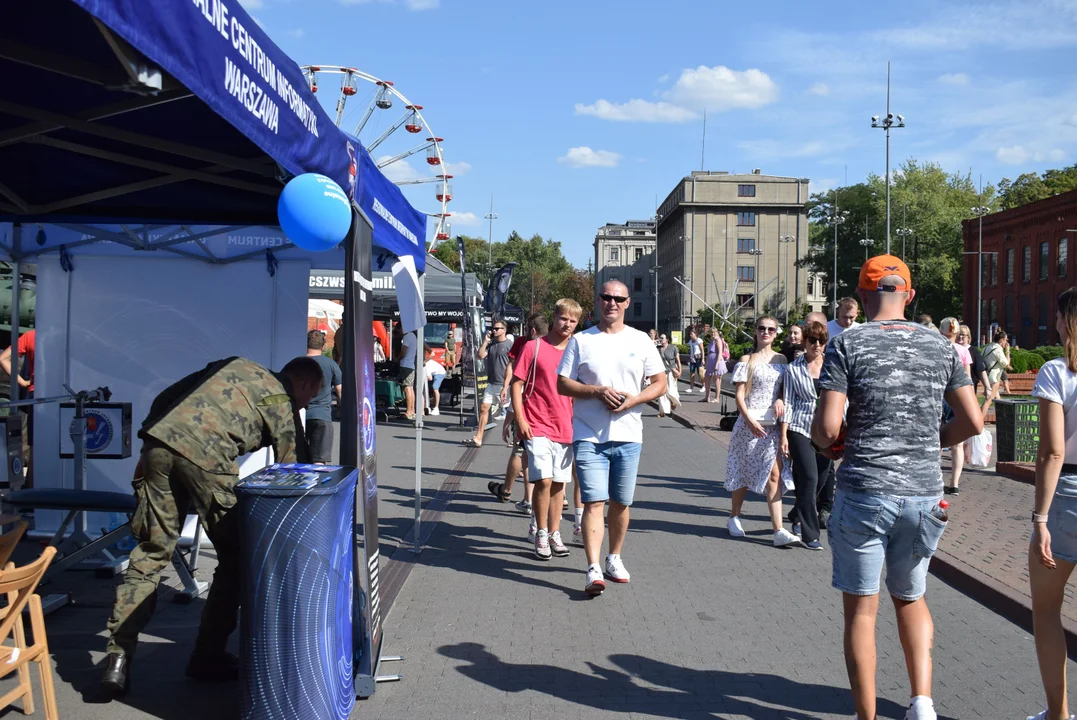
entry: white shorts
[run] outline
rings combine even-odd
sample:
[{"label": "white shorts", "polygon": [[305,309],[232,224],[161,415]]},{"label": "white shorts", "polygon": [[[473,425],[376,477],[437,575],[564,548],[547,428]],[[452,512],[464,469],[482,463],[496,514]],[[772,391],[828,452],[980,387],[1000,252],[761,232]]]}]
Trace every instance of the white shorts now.
[{"label": "white shorts", "polygon": [[545,437],[535,437],[524,442],[528,457],[528,478],[531,483],[543,479],[551,479],[555,482],[568,484],[572,483],[572,475],[573,455],[571,443],[561,443],[553,441]]},{"label": "white shorts", "polygon": [[500,405],[500,390],[493,391],[489,386],[484,391],[482,401],[482,405]]}]

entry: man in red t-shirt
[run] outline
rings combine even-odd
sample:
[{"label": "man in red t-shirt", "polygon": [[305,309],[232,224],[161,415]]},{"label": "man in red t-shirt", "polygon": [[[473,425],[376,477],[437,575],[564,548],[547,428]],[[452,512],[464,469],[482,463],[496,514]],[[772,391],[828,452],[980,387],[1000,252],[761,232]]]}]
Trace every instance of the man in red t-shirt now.
[{"label": "man in red t-shirt", "polygon": [[[36,345],[36,330],[31,330],[24,334],[20,335],[17,345],[20,369],[20,373],[17,379],[18,385],[25,390],[27,396],[32,396],[34,391],[34,372]],[[24,460],[28,469],[24,487],[29,488],[33,486],[32,456],[33,438],[33,406],[28,406],[21,411],[27,414],[24,434]],[[11,347],[7,347],[0,355],[0,368],[10,376],[12,372]],[[29,379],[23,376],[23,367]],[[17,396],[11,400],[18,400]]]},{"label": "man in red t-shirt", "polygon": [[520,436],[524,442],[528,457],[528,481],[533,484],[532,500],[536,525],[535,554],[541,560],[548,560],[555,555],[561,557],[570,554],[559,533],[565,484],[572,482],[573,452],[572,399],[557,392],[558,370],[566,347],[582,314],[579,304],[572,299],[562,299],[557,302],[547,335],[526,344],[513,364],[513,378],[511,384],[512,403]]}]

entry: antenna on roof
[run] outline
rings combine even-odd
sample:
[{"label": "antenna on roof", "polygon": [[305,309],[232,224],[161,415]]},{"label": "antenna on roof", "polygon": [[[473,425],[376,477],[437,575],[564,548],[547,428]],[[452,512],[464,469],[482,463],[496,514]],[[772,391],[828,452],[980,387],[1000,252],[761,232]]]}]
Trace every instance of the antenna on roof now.
[{"label": "antenna on roof", "polygon": [[703,133],[701,155],[701,172],[705,171],[705,151],[706,129],[706,119],[707,113],[705,107],[704,111],[703,124]]}]

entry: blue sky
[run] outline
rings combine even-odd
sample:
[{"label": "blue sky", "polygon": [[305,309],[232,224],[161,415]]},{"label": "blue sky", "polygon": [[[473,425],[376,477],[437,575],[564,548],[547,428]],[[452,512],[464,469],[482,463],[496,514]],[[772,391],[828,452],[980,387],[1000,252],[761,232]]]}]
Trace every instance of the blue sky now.
[{"label": "blue sky", "polygon": [[[870,128],[870,117],[885,110],[886,60],[893,61],[892,109],[905,116],[908,127],[892,132],[892,163],[909,157],[940,162],[947,170],[982,174],[986,182],[1077,162],[1077,0],[952,1],[887,3],[665,1],[526,2],[482,0],[242,0],[272,38],[300,64],[346,64],[391,81],[413,102],[424,106],[425,119],[441,138],[454,177],[453,232],[484,236],[491,192],[497,215],[493,236],[539,233],[562,242],[568,259],[581,268],[591,256],[594,231],[604,223],[647,217],[681,177],[700,167],[703,110],[707,111],[706,169],[744,172],[759,167],[766,173],[810,177],[813,192],[843,184],[846,170],[851,183],[884,170],[883,132]],[[433,185],[407,191],[417,209],[436,212]],[[416,156],[390,174],[429,175],[424,158]],[[392,154],[413,144],[401,131],[374,155]],[[397,118],[399,104],[373,121],[383,127]],[[323,86],[320,99],[335,105],[337,88]],[[347,116],[353,128],[359,113],[357,102]]]}]

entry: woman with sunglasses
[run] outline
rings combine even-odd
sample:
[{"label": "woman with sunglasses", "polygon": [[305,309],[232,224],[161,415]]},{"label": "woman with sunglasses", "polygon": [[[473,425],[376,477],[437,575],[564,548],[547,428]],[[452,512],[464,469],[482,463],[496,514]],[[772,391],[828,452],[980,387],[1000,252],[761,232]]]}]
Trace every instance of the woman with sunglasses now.
[{"label": "woman with sunglasses", "polygon": [[819,394],[818,384],[828,337],[826,325],[816,321],[807,326],[804,342],[805,351],[790,364],[783,381],[783,396],[785,411],[780,419],[781,449],[782,456],[790,459],[796,495],[794,535],[799,524],[805,546],[813,550],[822,550],[818,501],[822,486],[819,480],[827,478],[832,461],[815,451],[810,439],[810,429]]},{"label": "woman with sunglasses", "polygon": [[745,537],[740,517],[746,493],[750,490],[766,497],[773,530],[773,542],[777,548],[800,542],[800,538],[783,528],[782,494],[794,486],[788,462],[784,463],[779,455],[780,433],[778,422],[785,409],[781,396],[782,382],[787,366],[785,357],[773,349],[778,327],[776,318],[765,316],[757,320],[755,351],[741,358],[734,370],[733,380],[736,386],[736,399],[739,415],[731,435],[725,484],[725,488],[732,493],[732,507],[727,527],[731,537]]},{"label": "woman with sunglasses", "polygon": [[704,402],[718,403],[720,399],[721,378],[727,371],[726,361],[729,357],[728,345],[719,330],[715,329],[712,333],[711,341],[707,353],[706,368],[704,382]]}]

